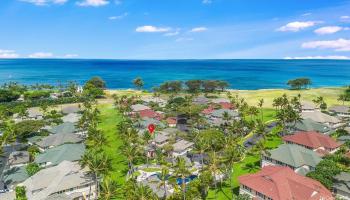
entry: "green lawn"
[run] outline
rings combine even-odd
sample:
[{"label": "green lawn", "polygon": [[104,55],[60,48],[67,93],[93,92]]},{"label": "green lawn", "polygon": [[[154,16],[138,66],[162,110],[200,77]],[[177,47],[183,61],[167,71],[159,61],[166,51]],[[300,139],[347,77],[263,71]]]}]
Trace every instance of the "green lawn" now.
[{"label": "green lawn", "polygon": [[122,144],[121,140],[118,136],[116,132],[116,127],[117,123],[121,121],[121,115],[113,108],[111,104],[99,104],[99,108],[101,112],[101,122],[99,127],[104,133],[107,139],[107,144],[102,149],[109,155],[112,160],[113,169],[110,175],[111,178],[115,180],[120,184],[125,182],[125,172],[127,168],[126,158],[119,152],[119,148]]},{"label": "green lawn", "polygon": [[[276,114],[276,110],[272,108],[264,108],[261,110],[259,109],[259,114],[257,116],[253,116],[253,118],[249,117],[251,116],[246,116],[246,120],[251,121],[251,119],[255,120],[258,119],[262,119],[263,117],[263,121],[265,122],[269,122],[275,119]],[[262,111],[263,116],[261,116],[261,111]]]}]

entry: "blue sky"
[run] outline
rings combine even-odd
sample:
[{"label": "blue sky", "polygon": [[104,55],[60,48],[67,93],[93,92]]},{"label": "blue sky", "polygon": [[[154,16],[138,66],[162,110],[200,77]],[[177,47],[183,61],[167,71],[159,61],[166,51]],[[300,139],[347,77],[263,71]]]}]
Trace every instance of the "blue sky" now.
[{"label": "blue sky", "polygon": [[100,58],[123,59],[186,59],[267,58],[325,58],[350,59],[350,0],[211,0],[1,0],[0,9],[0,58]]}]

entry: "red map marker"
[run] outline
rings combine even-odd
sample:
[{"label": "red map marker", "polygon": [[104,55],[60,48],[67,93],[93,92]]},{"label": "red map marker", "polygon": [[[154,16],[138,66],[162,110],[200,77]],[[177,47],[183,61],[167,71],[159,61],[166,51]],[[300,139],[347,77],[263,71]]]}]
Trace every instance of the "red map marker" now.
[{"label": "red map marker", "polygon": [[148,127],[148,129],[151,135],[152,135],[155,129],[156,128],[154,124],[149,124]]}]

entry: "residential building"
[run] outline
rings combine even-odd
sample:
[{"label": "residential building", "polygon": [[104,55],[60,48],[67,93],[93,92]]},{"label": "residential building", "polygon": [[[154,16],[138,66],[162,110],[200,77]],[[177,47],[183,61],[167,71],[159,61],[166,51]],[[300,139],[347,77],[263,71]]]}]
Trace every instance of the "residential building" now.
[{"label": "residential building", "polygon": [[151,96],[147,97],[143,97],[140,99],[148,105],[153,102],[153,103],[157,103],[160,107],[165,107],[165,106],[167,102],[167,101],[159,97],[154,97]]},{"label": "residential building", "polygon": [[77,113],[81,111],[80,105],[78,104],[71,104],[69,105],[63,105],[61,109],[63,114],[68,114]]},{"label": "residential building", "polygon": [[71,143],[69,144],[75,143],[79,143],[83,141],[83,137],[80,135],[72,133],[60,133],[62,134],[58,134],[50,135],[41,139],[41,140],[35,143],[39,148],[41,151],[45,151],[47,149],[55,147],[61,145]]},{"label": "residential building", "polygon": [[335,176],[334,179],[334,183],[332,187],[332,190],[335,195],[339,198],[345,200],[350,200],[350,173],[342,172],[341,173]]},{"label": "residential building", "polygon": [[322,160],[320,156],[315,152],[297,145],[291,144],[282,144],[277,148],[272,150],[266,151],[268,152],[262,154],[261,167],[270,166],[282,166],[289,167],[297,173],[305,176],[309,172],[315,170],[317,164]]},{"label": "residential building", "polygon": [[78,132],[77,131],[77,129],[75,124],[70,122],[63,122],[65,123],[60,124],[49,129],[48,131],[53,134],[72,133]]},{"label": "residential building", "polygon": [[186,155],[185,154],[188,152],[192,150],[192,146],[195,144],[193,143],[182,139],[173,144],[173,155],[174,157]]},{"label": "residential building", "polygon": [[350,107],[345,105],[336,105],[338,106],[333,106],[329,108],[329,111],[334,114],[340,117],[350,117]]},{"label": "residential building", "polygon": [[16,187],[15,186],[29,178],[29,176],[26,170],[26,166],[23,166],[19,167],[14,167],[3,172],[3,177],[2,179],[5,185],[8,189],[12,190]]},{"label": "residential building", "polygon": [[10,154],[7,163],[10,168],[16,167],[20,167],[26,165],[28,162],[29,164],[29,157],[30,157],[28,152],[26,151],[15,151],[11,153]]},{"label": "residential building", "polygon": [[44,152],[36,156],[34,162],[38,163],[41,167],[45,167],[58,165],[60,163],[65,160],[70,161],[76,161],[80,160],[85,150],[85,145],[81,143],[79,144],[66,144],[49,149],[48,149]]},{"label": "residential building", "polygon": [[269,166],[262,168],[262,170],[254,174],[243,175],[239,177],[240,188],[239,193],[248,195],[252,198],[258,200],[332,200],[334,199],[331,192],[320,183],[313,179],[296,174],[294,171],[287,167],[273,166]]},{"label": "residential building", "polygon": [[55,197],[57,195],[62,195],[67,196],[71,199],[83,199],[89,196],[94,198],[95,185],[93,180],[86,170],[83,169],[82,170],[78,162],[62,161],[59,165],[49,168],[43,169],[34,175],[29,178],[20,185],[26,187],[26,195],[28,199],[33,200],[45,200],[49,198]]},{"label": "residential building", "polygon": [[304,119],[310,119],[316,122],[324,124],[331,128],[337,128],[341,126],[342,124],[341,119],[340,121],[337,117],[331,116],[322,112],[318,111],[313,111],[315,112],[303,112],[301,113],[301,117]]},{"label": "residential building", "polygon": [[321,123],[316,122],[311,119],[307,118],[299,121],[294,124],[295,123],[291,124],[288,125],[292,126],[293,131],[316,131],[324,134],[328,134],[329,133],[331,129],[327,126]]},{"label": "residential building", "polygon": [[308,132],[296,132],[295,134],[291,135],[284,136],[283,139],[287,144],[295,144],[317,152],[321,154],[322,155],[336,152],[339,148],[341,144],[336,142],[335,140],[327,135],[322,134],[314,131],[310,131]]},{"label": "residential building", "polygon": [[135,112],[139,112],[143,110],[150,110],[151,108],[147,106],[140,104],[133,104],[135,105],[131,105],[131,108],[132,112],[137,113]]},{"label": "residential building", "polygon": [[317,110],[318,110],[315,104],[311,102],[302,102],[301,105],[301,111],[304,112],[313,112]]},{"label": "residential building", "polygon": [[168,117],[166,120],[167,123],[169,127],[176,127],[177,123],[177,118],[175,117]]}]

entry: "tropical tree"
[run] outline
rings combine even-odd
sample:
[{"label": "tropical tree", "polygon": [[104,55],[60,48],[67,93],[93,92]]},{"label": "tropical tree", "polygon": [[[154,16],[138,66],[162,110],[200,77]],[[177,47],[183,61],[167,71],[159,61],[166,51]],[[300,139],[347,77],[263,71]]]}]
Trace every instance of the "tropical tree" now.
[{"label": "tropical tree", "polygon": [[218,156],[217,152],[213,151],[209,153],[209,163],[207,167],[208,171],[210,171],[214,180],[215,195],[215,199],[217,199],[217,192],[218,194],[217,187],[217,179],[220,171],[221,161],[222,161],[220,157]]},{"label": "tropical tree", "polygon": [[261,120],[264,121],[263,107],[264,103],[264,99],[259,99],[258,106],[260,108]]},{"label": "tropical tree", "polygon": [[99,197],[100,200],[108,200],[115,199],[119,193],[119,186],[116,181],[115,181],[108,177],[104,177],[103,180],[103,182],[101,184],[101,189]]},{"label": "tropical tree", "polygon": [[187,199],[186,198],[186,183],[185,181],[186,177],[190,175],[191,174],[187,166],[186,167],[186,162],[184,158],[182,157],[177,157],[176,160],[176,162],[173,168],[174,168],[174,174],[179,177],[181,178],[182,184],[181,184],[182,186],[183,200]]},{"label": "tropical tree", "polygon": [[25,186],[17,186],[15,189],[15,193],[16,199],[14,200],[27,200],[26,194],[26,190]]},{"label": "tropical tree", "polygon": [[144,85],[144,82],[141,77],[138,77],[134,79],[133,82],[134,86],[139,90],[141,90]]},{"label": "tropical tree", "polygon": [[[103,175],[107,175],[110,171],[112,169],[112,165],[111,160],[104,152],[100,152],[92,149],[88,149],[82,157],[80,161],[81,167],[83,168],[88,167],[89,171],[91,174],[92,179],[95,183],[96,190],[95,192],[97,198],[99,195],[99,185],[100,177]],[[92,193],[89,193],[89,197],[90,195]]]},{"label": "tropical tree", "polygon": [[158,187],[163,189],[164,193],[163,199],[166,199],[168,195],[167,192],[167,181],[169,177],[169,170],[167,166],[165,164],[162,168],[161,172],[159,176],[160,182],[158,186]]},{"label": "tropical tree", "polygon": [[122,146],[122,150],[123,156],[124,154],[126,158],[128,163],[128,176],[132,176],[130,177],[133,178],[134,169],[134,165],[136,161],[139,157],[141,154],[141,150],[138,145],[130,144],[131,143],[126,143],[126,144]]}]

